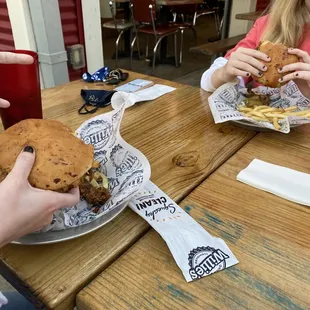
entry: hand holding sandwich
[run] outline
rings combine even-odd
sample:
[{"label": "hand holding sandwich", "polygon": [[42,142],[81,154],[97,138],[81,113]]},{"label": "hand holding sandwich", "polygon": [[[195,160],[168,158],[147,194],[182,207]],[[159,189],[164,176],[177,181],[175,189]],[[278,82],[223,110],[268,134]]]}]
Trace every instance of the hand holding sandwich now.
[{"label": "hand holding sandwich", "polygon": [[28,182],[28,178],[35,161],[35,153],[33,147],[26,146],[17,159],[14,168],[0,184],[0,247],[22,236],[42,228],[51,222],[53,213],[59,209],[66,207],[70,207],[76,204],[79,200],[79,192],[78,188],[72,189],[67,194],[43,190],[32,187]]},{"label": "hand holding sandwich", "polygon": [[232,53],[226,65],[215,72],[212,76],[212,85],[216,88],[223,84],[228,82],[232,82],[238,76],[246,78],[252,76],[261,77],[267,69],[267,67],[263,62],[267,63],[270,61],[270,57],[265,54],[265,53],[252,49],[240,47],[236,51]]},{"label": "hand holding sandwich", "polygon": [[286,83],[292,80],[297,84],[300,90],[306,97],[310,98],[310,58],[309,54],[305,51],[299,49],[289,48],[288,53],[292,55],[296,55],[301,61],[291,64],[285,66],[279,69],[279,73],[286,74],[280,81],[280,83]]},{"label": "hand holding sandwich", "polygon": [[263,41],[257,49],[271,57],[271,60],[267,65],[267,70],[262,77],[259,78],[253,77],[254,80],[263,85],[274,88],[282,86],[294,79],[302,94],[310,99],[310,55],[305,51],[298,49],[289,48],[282,44],[272,43],[268,41]]}]

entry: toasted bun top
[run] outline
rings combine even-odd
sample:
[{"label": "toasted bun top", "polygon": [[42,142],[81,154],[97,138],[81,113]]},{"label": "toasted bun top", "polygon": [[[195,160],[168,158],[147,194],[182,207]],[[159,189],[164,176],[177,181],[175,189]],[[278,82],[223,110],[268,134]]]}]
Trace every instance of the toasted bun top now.
[{"label": "toasted bun top", "polygon": [[29,177],[29,181],[31,185],[37,188],[58,191],[60,191],[73,185],[77,186],[81,177],[91,168],[94,156],[93,147],[84,143],[82,140],[78,139],[70,129],[60,122],[52,120],[45,120],[30,119],[22,121],[7,129],[4,133],[0,135],[0,169],[2,172],[9,173],[13,167],[17,157],[22,150],[26,145],[30,145],[35,149],[36,155],[35,163]]},{"label": "toasted bun top", "polygon": [[279,79],[289,73],[281,74],[278,71],[278,69],[286,65],[299,62],[299,58],[295,55],[288,54],[288,47],[282,44],[273,43],[268,41],[264,41],[259,45],[258,50],[264,53],[271,58],[271,61],[264,64],[267,66],[267,70],[262,77],[254,77],[254,80],[263,85],[268,86],[274,88],[280,87],[284,84],[279,83]]}]

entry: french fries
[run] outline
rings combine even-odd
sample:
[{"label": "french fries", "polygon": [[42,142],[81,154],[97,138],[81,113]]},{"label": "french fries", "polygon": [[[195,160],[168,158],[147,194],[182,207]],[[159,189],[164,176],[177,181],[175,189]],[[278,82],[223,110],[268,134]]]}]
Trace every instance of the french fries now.
[{"label": "french fries", "polygon": [[278,118],[274,117],[276,118],[273,118],[273,124],[276,130],[280,130],[281,128],[281,127],[278,122]]},{"label": "french fries", "polygon": [[274,108],[264,105],[255,106],[251,107],[247,106],[238,106],[238,110],[247,117],[257,121],[263,122],[267,122],[272,123],[276,130],[280,130],[281,127],[279,122],[284,119],[290,116],[294,116],[309,117],[310,119],[310,109],[305,110],[301,111],[295,111],[298,110],[297,106],[294,106],[286,108]]}]

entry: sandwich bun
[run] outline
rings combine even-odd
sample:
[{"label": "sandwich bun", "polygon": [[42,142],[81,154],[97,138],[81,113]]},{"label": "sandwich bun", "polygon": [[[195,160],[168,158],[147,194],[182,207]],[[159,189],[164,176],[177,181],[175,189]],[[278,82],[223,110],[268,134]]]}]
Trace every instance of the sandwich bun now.
[{"label": "sandwich bun", "polygon": [[9,128],[0,135],[0,180],[3,180],[7,174],[11,171],[19,154],[26,145],[30,145],[35,149],[36,157],[34,165],[28,179],[30,184],[34,187],[45,190],[49,190],[61,192],[65,192],[72,188],[79,186],[82,178],[92,167],[94,159],[94,151],[92,145],[88,145],[74,135],[70,128],[58,121],[52,120],[26,119]]},{"label": "sandwich bun", "polygon": [[265,54],[271,58],[271,62],[262,62],[266,65],[267,69],[260,78],[255,76],[253,78],[257,83],[273,88],[278,88],[286,84],[284,83],[280,83],[279,79],[291,72],[282,73],[282,74],[278,72],[278,69],[283,67],[286,65],[295,63],[299,62],[299,58],[295,55],[288,54],[288,47],[282,44],[274,43],[268,41],[264,41],[258,46],[257,50]]}]

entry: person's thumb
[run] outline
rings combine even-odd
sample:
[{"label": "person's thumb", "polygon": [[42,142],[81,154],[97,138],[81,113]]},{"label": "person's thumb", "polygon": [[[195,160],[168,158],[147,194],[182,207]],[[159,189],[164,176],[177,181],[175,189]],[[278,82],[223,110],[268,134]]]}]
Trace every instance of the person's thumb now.
[{"label": "person's thumb", "polygon": [[29,146],[25,146],[25,147],[22,152],[21,152],[17,158],[15,165],[10,174],[13,176],[18,178],[22,180],[27,180],[34,164],[35,158],[35,152],[33,147]]}]

